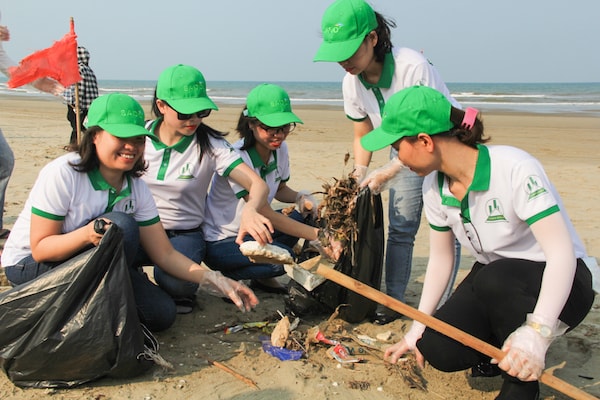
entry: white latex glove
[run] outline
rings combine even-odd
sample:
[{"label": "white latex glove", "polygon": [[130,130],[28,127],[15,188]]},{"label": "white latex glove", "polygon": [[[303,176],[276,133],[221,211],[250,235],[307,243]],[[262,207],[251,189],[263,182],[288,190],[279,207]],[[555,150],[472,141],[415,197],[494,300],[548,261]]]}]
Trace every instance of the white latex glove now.
[{"label": "white latex glove", "polygon": [[359,183],[360,184],[365,178],[367,174],[368,168],[368,166],[360,165],[355,165],[352,174],[355,178],[358,184]]},{"label": "white latex glove", "polygon": [[413,321],[410,329],[399,342],[386,349],[384,353],[384,359],[388,359],[392,363],[396,363],[406,352],[410,351],[414,352],[419,366],[424,367],[424,359],[422,355],[418,350],[415,343],[421,338],[426,327],[425,325],[417,321]]},{"label": "white latex glove", "polygon": [[370,189],[372,194],[376,195],[379,194],[388,188],[393,182],[392,178],[394,178],[401,169],[404,168],[404,164],[396,157],[383,166],[374,170],[366,176],[366,178],[360,183],[360,187],[368,186]]},{"label": "white latex glove", "polygon": [[[502,348],[506,355],[499,363],[494,359],[491,363],[498,363],[499,367],[510,375],[516,377],[522,381],[534,381],[539,379],[545,367],[545,356],[548,348],[554,339],[564,333],[568,327],[559,320],[553,323],[538,315],[528,314],[526,323],[522,326],[516,329],[506,340]],[[543,327],[549,328],[549,334],[547,337],[543,335],[544,331]]]},{"label": "white latex glove", "polygon": [[202,280],[199,284],[200,289],[204,290],[210,294],[221,297],[229,297],[242,312],[249,311],[258,304],[258,300],[253,291],[242,283],[223,276],[221,272],[212,270],[208,270],[204,272]]},{"label": "white latex glove", "polygon": [[417,321],[413,321],[411,327],[408,331],[403,338],[407,345],[409,350],[414,351],[416,348],[416,342],[421,338],[426,327],[425,325]]},{"label": "white latex glove", "polygon": [[315,218],[317,217],[317,209],[318,205],[317,201],[314,196],[311,195],[310,192],[303,190],[297,192],[295,203],[299,211],[302,215],[304,217],[311,215]]},{"label": "white latex glove", "polygon": [[327,260],[334,263],[339,259],[343,250],[340,242],[330,240],[328,245],[324,246],[320,239],[309,241],[309,249],[318,251],[321,256]]}]

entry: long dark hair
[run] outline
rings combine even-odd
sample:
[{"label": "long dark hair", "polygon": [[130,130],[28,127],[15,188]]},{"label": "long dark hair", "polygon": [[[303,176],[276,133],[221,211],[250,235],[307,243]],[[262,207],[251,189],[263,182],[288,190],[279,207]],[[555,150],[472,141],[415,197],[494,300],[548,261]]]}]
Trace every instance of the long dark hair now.
[{"label": "long dark hair", "polygon": [[[205,153],[212,155],[212,147],[210,143],[209,136],[219,139],[224,139],[228,134],[228,132],[221,132],[209,126],[202,122],[198,127],[195,132],[197,140],[197,145],[200,153],[199,158],[199,163],[201,162]],[[158,119],[162,119],[163,115],[160,111],[156,103],[157,100],[159,100],[156,94],[156,90],[155,88],[153,97],[152,108],[152,112]]]},{"label": "long dark hair", "polygon": [[251,127],[251,124],[255,124],[258,120],[257,118],[251,117],[246,116],[247,108],[245,106],[240,114],[236,128],[240,138],[243,139],[243,145],[240,150],[246,150],[255,146],[256,140],[254,133]]},{"label": "long dark hair", "polygon": [[[94,141],[95,136],[103,130],[100,126],[92,126],[87,129],[82,136],[82,140],[78,147],[77,151],[81,158],[80,163],[69,163],[76,171],[86,173],[99,168],[100,164],[99,158],[98,158]],[[123,173],[136,178],[143,175],[147,169],[147,164],[142,156],[136,163],[132,169]]]},{"label": "long dark hair", "polygon": [[377,33],[378,39],[377,43],[374,49],[375,56],[378,63],[383,63],[386,53],[390,52],[392,48],[391,35],[391,28],[396,28],[396,23],[391,19],[384,17],[381,13],[375,12],[376,19],[378,25],[375,31]]}]

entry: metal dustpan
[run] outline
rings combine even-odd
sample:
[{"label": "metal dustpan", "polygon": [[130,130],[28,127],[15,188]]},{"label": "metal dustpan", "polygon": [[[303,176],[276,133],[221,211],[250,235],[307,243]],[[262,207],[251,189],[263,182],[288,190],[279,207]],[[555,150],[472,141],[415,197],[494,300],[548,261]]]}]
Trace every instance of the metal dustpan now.
[{"label": "metal dustpan", "polygon": [[321,256],[317,256],[300,263],[295,263],[284,264],[284,268],[288,276],[305,288],[306,290],[311,291],[313,290],[327,280],[324,276],[310,272],[315,271],[318,266],[333,268],[334,264]]},{"label": "metal dustpan", "polygon": [[312,291],[327,279],[323,276],[310,272],[310,270],[316,271],[317,266],[321,265],[333,268],[333,264],[320,256],[315,257],[298,264],[288,252],[279,246],[269,244],[261,245],[254,241],[245,241],[240,247],[240,251],[253,262],[263,263],[282,264],[288,276],[301,285],[308,291]]}]

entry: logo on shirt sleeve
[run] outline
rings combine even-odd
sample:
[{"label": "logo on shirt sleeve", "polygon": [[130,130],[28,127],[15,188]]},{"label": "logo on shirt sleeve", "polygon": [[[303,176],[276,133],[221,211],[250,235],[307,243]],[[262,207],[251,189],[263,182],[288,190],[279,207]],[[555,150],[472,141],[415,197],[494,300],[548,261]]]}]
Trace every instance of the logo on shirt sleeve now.
[{"label": "logo on shirt sleeve", "polygon": [[543,187],[542,181],[539,177],[535,175],[530,175],[532,176],[527,177],[524,187],[526,192],[528,196],[528,200],[530,201],[544,194],[548,193],[544,186]]}]

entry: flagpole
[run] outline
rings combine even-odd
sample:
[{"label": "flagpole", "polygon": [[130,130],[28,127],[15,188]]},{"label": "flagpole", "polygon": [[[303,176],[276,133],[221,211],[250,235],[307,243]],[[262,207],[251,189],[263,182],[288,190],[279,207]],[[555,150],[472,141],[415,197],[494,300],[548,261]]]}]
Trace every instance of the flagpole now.
[{"label": "flagpole", "polygon": [[[78,147],[81,142],[81,128],[80,105],[79,82],[75,83],[75,107],[76,123],[77,143]],[[70,16],[70,23],[74,25],[74,18]],[[78,66],[79,64],[79,59],[78,61]],[[76,51],[77,53],[77,49],[76,47]]]},{"label": "flagpole", "polygon": [[79,145],[81,141],[81,123],[79,97],[79,82],[78,82],[76,83],[75,84],[75,109],[76,117],[77,141],[77,145]]}]

